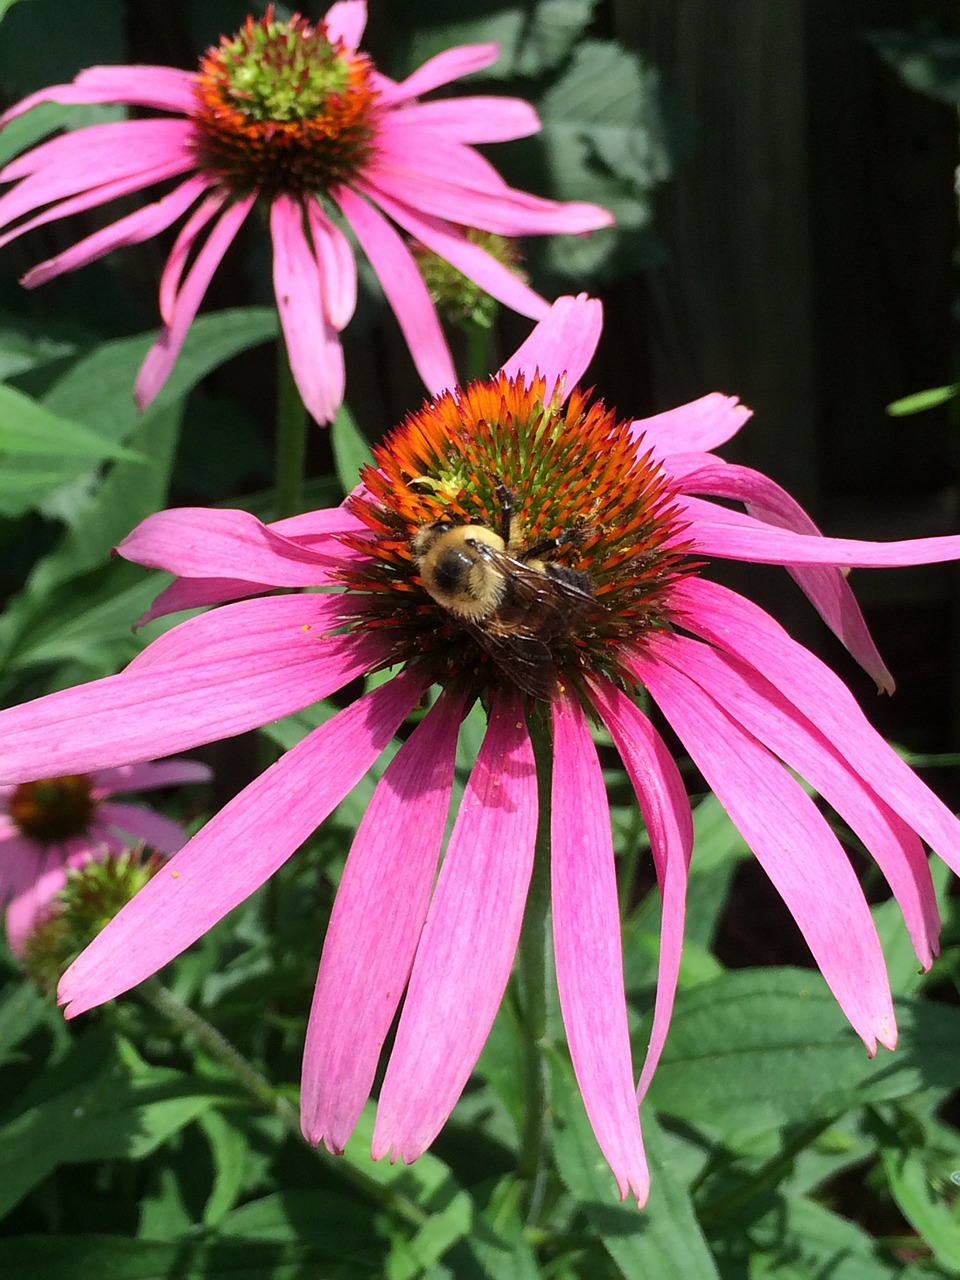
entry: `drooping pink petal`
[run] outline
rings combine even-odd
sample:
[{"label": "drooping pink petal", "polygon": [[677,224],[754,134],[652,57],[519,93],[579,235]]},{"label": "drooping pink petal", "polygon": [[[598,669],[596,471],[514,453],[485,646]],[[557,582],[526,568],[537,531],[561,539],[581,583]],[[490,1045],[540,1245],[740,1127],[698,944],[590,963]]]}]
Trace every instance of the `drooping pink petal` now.
[{"label": "drooping pink petal", "polygon": [[[165,164],[156,170],[136,173],[86,190],[71,198],[59,201],[35,216],[19,223],[0,237],[0,249],[18,237],[41,226],[79,212],[84,212],[105,202],[125,196],[165,179],[168,175],[169,163]],[[22,277],[28,284],[35,283],[33,272],[42,269],[46,264],[42,263]]]},{"label": "drooping pink petal", "polygon": [[98,829],[102,826],[121,836],[124,845],[140,842],[167,855],[176,853],[184,844],[187,838],[183,828],[173,820],[144,807],[124,802],[109,801],[100,803],[97,809],[97,822],[91,826],[90,834],[94,839],[98,838]]},{"label": "drooping pink petal", "polygon": [[[822,536],[821,531],[798,503],[770,478],[749,468],[726,463],[708,454],[677,455],[663,461],[668,474],[680,480],[685,493],[702,493],[743,502],[749,515],[770,524],[814,536]],[[811,601],[825,622],[863,668],[873,677],[881,691],[892,693],[895,687],[894,680],[879,654],[845,574],[838,569],[820,566],[797,568],[786,565],[788,571]]]},{"label": "drooping pink petal", "polygon": [[403,201],[415,199],[418,211],[460,225],[467,225],[508,236],[535,234],[579,234],[614,224],[609,211],[585,202],[556,202],[507,186],[499,175],[480,182],[478,176],[487,166],[478,164],[479,155],[463,145],[430,132],[418,140],[413,129],[382,133],[379,156],[366,167],[359,187],[379,202],[382,195]]},{"label": "drooping pink petal", "polygon": [[455,385],[457,380],[452,360],[427,288],[410,252],[398,234],[380,213],[352,190],[342,186],[331,193],[373,267],[402,331],[417,370],[431,394],[436,395]]},{"label": "drooping pink petal", "polygon": [[95,66],[81,71],[72,83],[50,86],[35,92],[22,99],[0,116],[0,129],[38,104],[45,102],[55,102],[67,105],[102,103],[118,103],[154,108],[187,115],[196,105],[195,90],[196,74],[169,67],[130,64],[119,66]]},{"label": "drooping pink petal", "polygon": [[563,296],[555,300],[547,314],[509,360],[503,365],[502,372],[510,379],[524,373],[528,386],[535,372],[539,372],[545,379],[547,401],[559,391],[564,399],[563,387],[572,388],[581,380],[597,348],[602,326],[602,302],[579,293],[576,297]]},{"label": "drooping pink petal", "polygon": [[594,1135],[615,1176],[622,1200],[631,1191],[641,1206],[647,1198],[649,1183],[633,1080],[624,987],[619,910],[607,798],[599,763],[582,708],[575,697],[565,692],[552,705],[554,742],[551,835],[551,866],[553,929],[557,980],[561,1009],[573,1066]]},{"label": "drooping pink petal", "polygon": [[[119,248],[143,242],[164,230],[187,210],[202,193],[207,184],[206,178],[189,178],[164,197],[124,217],[77,242],[69,248],[35,266],[24,275],[21,282],[27,288],[39,286],[64,273],[84,266]],[[62,215],[66,212],[62,205],[56,210]]]},{"label": "drooping pink petal", "polygon": [[481,144],[512,140],[532,135],[540,130],[541,122],[533,106],[522,99],[479,95],[412,103],[390,114],[390,129],[409,127],[434,131],[465,144]]},{"label": "drooping pink petal", "polygon": [[214,272],[256,200],[255,193],[239,198],[225,209],[198,253],[178,295],[171,323],[165,328],[149,352],[137,376],[135,387],[135,397],[141,410],[145,409],[157,395],[171,371]]},{"label": "drooping pink petal", "polygon": [[123,792],[144,791],[190,783],[202,783],[211,780],[212,772],[209,766],[199,761],[174,758],[127,765],[95,771],[90,777],[91,795],[97,799]]},{"label": "drooping pink petal", "polygon": [[279,586],[319,586],[329,582],[331,571],[345,563],[342,547],[331,539],[326,550],[305,547],[269,528],[247,511],[226,509],[174,508],[148,515],[118,546],[117,553],[136,563],[165,570],[187,578],[230,578]]},{"label": "drooping pink petal", "polygon": [[411,99],[452,81],[481,70],[493,64],[499,56],[499,44],[492,43],[466,46],[459,46],[443,51],[427,61],[403,81],[393,82],[384,77],[377,77],[380,91],[378,100],[381,106],[392,106]]},{"label": "drooping pink petal", "polygon": [[330,1151],[341,1153],[369,1095],[382,1048],[402,997],[426,916],[449,807],[458,732],[463,708],[463,700],[445,692],[394,758],[377,787],[358,828],[339,887],[324,942],[303,1057],[301,1112],[304,1134],[313,1145],[323,1141]]},{"label": "drooping pink petal", "polygon": [[155,619],[180,611],[235,601],[274,590],[271,584],[221,578],[205,578],[199,579],[179,578],[158,594],[150,608],[143,613],[132,627],[136,631]]},{"label": "drooping pink petal", "polygon": [[516,951],[533,860],[538,810],[536,769],[518,695],[498,690],[492,705],[487,731],[465,792],[425,922],[378,1105],[372,1148],[375,1160],[389,1153],[407,1163],[421,1155],[442,1127],[469,1078],[500,1005]]},{"label": "drooping pink petal", "polygon": [[233,799],[124,907],[64,974],[57,994],[68,1019],[127,990],[172,960],[270,877],[358,781],[382,751],[423,691],[423,679],[403,672],[342,711],[306,737]]},{"label": "drooping pink petal", "polygon": [[924,968],[929,968],[938,948],[939,916],[930,870],[919,837],[860,777],[854,764],[811,725],[806,716],[761,675],[734,657],[675,634],[666,645],[653,640],[649,652],[683,665],[715,702],[726,708],[742,726],[811,784],[860,838],[879,865],[903,913],[917,956]]},{"label": "drooping pink petal", "polygon": [[342,40],[347,51],[352,52],[358,47],[366,25],[367,17],[367,9],[366,0],[338,0],[327,12],[323,20],[327,28],[327,34],[330,41]]},{"label": "drooping pink petal", "polygon": [[270,226],[273,245],[273,283],[291,371],[306,409],[319,424],[331,422],[343,400],[345,381],[343,354],[336,331],[329,322],[323,296],[325,285],[321,278],[319,265],[304,231],[302,206],[299,200],[283,194],[274,197],[270,211]]},{"label": "drooping pink petal", "polygon": [[634,421],[631,425],[635,438],[643,437],[643,448],[653,447],[656,454],[661,457],[696,451],[707,451],[715,448],[732,438],[752,415],[752,410],[740,404],[737,398],[714,392],[692,402],[648,418]]},{"label": "drooping pink petal", "polygon": [[0,712],[0,778],[7,782],[26,781],[151,759],[233,735],[291,713],[331,693],[372,665],[373,654],[383,657],[382,647],[363,636],[325,637],[336,607],[331,598],[308,594],[240,602],[187,620],[155,640],[123,673],[51,694]]},{"label": "drooping pink petal", "polygon": [[550,309],[548,302],[520,280],[516,274],[459,231],[450,229],[448,225],[436,219],[422,216],[405,204],[381,195],[379,202],[384,211],[409,233],[476,283],[490,295],[520,314],[536,319],[542,319]]},{"label": "drooping pink petal", "polygon": [[677,584],[671,593],[671,606],[685,628],[735,655],[760,672],[814,724],[829,741],[841,744],[845,755],[854,762],[858,773],[948,864],[955,873],[960,875],[960,822],[869,723],[851,693],[835,673],[806,648],[794,641],[778,623],[756,605],[719,584],[692,578]]},{"label": "drooping pink petal", "polygon": [[682,951],[688,871],[694,835],[689,802],[680,772],[662,739],[636,705],[614,685],[597,680],[591,684],[592,699],[611,734],[634,786],[648,832],[662,898],[661,940],[653,1021],[648,1049],[637,1087],[638,1098],[642,1100],[654,1075],[666,1039],[676,992]]},{"label": "drooping pink petal", "polygon": [[803,789],[760,743],[712,700],[695,682],[700,669],[686,653],[674,665],[662,660],[666,646],[660,647],[656,658],[641,653],[629,662],[678,734],[714,793],[759,860],[796,921],[826,981],[855,1031],[874,1055],[877,1041],[892,1049],[896,1041],[896,1025],[882,951],[862,889],[837,838]]},{"label": "drooping pink petal", "polygon": [[830,565],[844,567],[884,568],[947,562],[960,558],[960,534],[884,542],[809,536],[773,526],[693,497],[677,499],[680,518],[691,521],[687,535],[693,537],[692,555],[705,554],[757,563],[801,565]]},{"label": "drooping pink petal", "polygon": [[306,546],[325,541],[329,536],[343,533],[356,534],[370,533],[367,527],[342,504],[327,508],[319,508],[269,523],[269,528],[285,537],[294,539]]},{"label": "drooping pink petal", "polygon": [[171,177],[197,166],[186,145],[190,134],[190,125],[184,120],[151,119],[103,124],[58,136],[33,148],[11,162],[0,173],[0,182],[20,182],[0,199],[0,225],[4,225],[48,203],[136,174],[165,170]]},{"label": "drooping pink petal", "polygon": [[329,324],[339,333],[353,316],[357,298],[357,277],[356,260],[350,243],[344,234],[327,216],[316,198],[308,198],[305,203],[310,230],[323,284],[323,302]]},{"label": "drooping pink petal", "polygon": [[192,256],[201,231],[221,212],[227,201],[227,194],[218,184],[192,213],[178,232],[164,265],[159,284],[159,311],[165,325],[172,325],[176,313],[177,298],[188,261]]},{"label": "drooping pink petal", "polygon": [[66,873],[61,850],[58,846],[37,847],[37,859],[32,876],[10,900],[6,914],[6,930],[11,951],[16,955],[21,955],[28,937],[56,894],[62,889],[66,881]]}]

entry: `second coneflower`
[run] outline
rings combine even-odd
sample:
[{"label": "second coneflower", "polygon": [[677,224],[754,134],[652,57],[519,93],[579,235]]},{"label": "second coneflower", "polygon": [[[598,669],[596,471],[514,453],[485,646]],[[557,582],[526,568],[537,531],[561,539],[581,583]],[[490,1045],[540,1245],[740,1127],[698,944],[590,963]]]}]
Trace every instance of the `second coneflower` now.
[{"label": "second coneflower", "polygon": [[[552,773],[549,835],[552,931],[560,1002],[571,1055],[589,1118],[622,1194],[644,1200],[648,1186],[628,1028],[609,808],[589,719],[604,722],[638,794],[663,895],[662,943],[652,1031],[638,1090],[643,1097],[664,1043],[676,989],[693,823],[678,769],[634,697],[644,687],[663,711],[787,903],[830,987],[868,1049],[895,1044],[896,1028],[884,961],[868,905],[842,845],[792,771],[808,780],[862,839],[893,888],[921,963],[929,965],[937,940],[937,910],[921,838],[960,869],[960,824],[867,723],[845,685],[755,604],[700,575],[711,556],[787,564],[825,619],[882,685],[889,683],[839,566],[913,564],[960,557],[960,536],[883,544],[827,539],[773,482],[708,452],[738,432],[749,412],[720,394],[643,422],[624,421],[576,389],[600,335],[599,303],[562,298],[497,377],[438,397],[390,433],[346,506],[265,527],[245,512],[183,510],[152,515],[119,548],[129,559],[179,574],[155,610],[220,603],[159,637],[122,674],[0,713],[0,780],[108,765],[235,734],[298,709],[378,667],[396,672],[313,731],[212,819],[107,927],[64,976],[59,993],[71,1016],[125,991],[169,961],[269,877],[366,772],[428,689],[438,693],[379,781],[346,861],[322,955],[304,1054],[302,1112],[306,1136],[340,1151],[364,1108],[393,1019],[400,1015],[378,1102],[372,1152],[412,1160],[432,1142],[463,1090],[492,1024],[513,964],[533,868],[541,797],[534,740]],[[444,839],[461,718],[478,699],[488,724],[445,850]],[[340,589],[248,598],[271,587]],[[741,499],[746,515],[691,494]]]},{"label": "second coneflower", "polygon": [[40,102],[119,103],[168,112],[166,117],[142,118],[81,128],[29,150],[0,171],[0,183],[16,183],[0,199],[0,246],[35,227],[172,179],[176,185],[155,202],[106,226],[28,272],[23,283],[33,287],[122,247],[151,238],[186,215],[160,280],[160,308],[164,328],[137,377],[136,394],[141,407],[150,403],[168,377],[216,268],[258,200],[268,215],[273,246],[273,284],[293,375],[308,410],[319,422],[330,422],[343,398],[344,372],[339,333],[353,316],[358,273],[349,230],[373,266],[427,388],[434,393],[456,382],[451,358],[426,287],[398,227],[444,258],[501,303],[531,318],[543,317],[549,304],[464,233],[463,224],[507,236],[586,232],[613,223],[609,212],[588,203],[557,203],[510,188],[472,144],[506,141],[535,133],[541,125],[531,105],[516,98],[471,96],[420,103],[419,96],[492,64],[499,53],[495,44],[450,48],[398,83],[383,75],[358,47],[366,22],[365,0],[341,0],[316,25],[295,14],[285,21],[268,12],[206,52],[196,73],[158,66],[94,66],[69,83],[35,92],[0,117],[0,126]]}]

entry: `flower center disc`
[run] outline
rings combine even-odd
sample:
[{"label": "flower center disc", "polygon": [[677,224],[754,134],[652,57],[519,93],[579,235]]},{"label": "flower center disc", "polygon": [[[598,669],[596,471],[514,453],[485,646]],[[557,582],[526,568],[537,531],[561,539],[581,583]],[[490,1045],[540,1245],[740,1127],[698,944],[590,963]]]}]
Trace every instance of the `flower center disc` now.
[{"label": "flower center disc", "polygon": [[364,54],[346,52],[341,41],[330,41],[324,22],[314,25],[295,13],[288,22],[274,20],[272,4],[260,20],[249,17],[240,32],[208,50],[201,61],[197,85],[197,106],[191,116],[195,125],[194,144],[201,167],[219,174],[226,184],[237,191],[283,192],[298,195],[306,191],[322,192],[352,178],[372,153],[375,130],[375,96],[372,66]]},{"label": "flower center disc", "polygon": [[352,591],[365,593],[347,613],[355,627],[377,629],[392,641],[391,662],[427,662],[437,682],[467,678],[479,695],[492,683],[508,680],[531,696],[549,699],[558,680],[578,684],[582,675],[599,672],[624,680],[619,656],[625,644],[640,642],[645,632],[669,622],[665,601],[669,586],[690,569],[671,487],[628,423],[576,389],[562,406],[558,398],[544,404],[545,381],[501,376],[444,394],[408,418],[374,451],[377,466],[363,471],[364,493],[348,504],[375,536],[342,539],[370,559],[342,576]]},{"label": "flower center disc", "polygon": [[87,832],[93,816],[94,808],[89,777],[83,773],[23,783],[15,788],[9,800],[9,815],[23,835],[45,844],[55,843]]}]

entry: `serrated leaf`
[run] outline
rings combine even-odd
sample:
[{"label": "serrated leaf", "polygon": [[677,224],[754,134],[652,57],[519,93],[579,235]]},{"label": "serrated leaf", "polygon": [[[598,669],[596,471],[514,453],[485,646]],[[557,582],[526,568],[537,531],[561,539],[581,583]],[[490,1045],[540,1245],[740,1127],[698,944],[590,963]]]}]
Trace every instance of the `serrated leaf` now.
[{"label": "serrated leaf", "polygon": [[881,1052],[871,1061],[817,972],[783,968],[731,971],[712,982],[679,993],[665,1050],[649,1095],[654,1108],[725,1134],[744,1135],[837,1114],[867,1102],[893,1099],[927,1088],[954,1088],[960,1044],[960,1008],[918,1000],[899,1001],[900,1044],[895,1052]]},{"label": "serrated leaf", "polygon": [[718,1280],[719,1274],[701,1232],[684,1181],[678,1176],[664,1137],[652,1117],[645,1110],[643,1128],[651,1181],[649,1202],[639,1211],[634,1204],[617,1205],[614,1178],[599,1150],[580,1097],[573,1071],[563,1058],[551,1057],[552,1090],[551,1099],[557,1121],[551,1141],[560,1175],[623,1276],[655,1276],[659,1280]]}]

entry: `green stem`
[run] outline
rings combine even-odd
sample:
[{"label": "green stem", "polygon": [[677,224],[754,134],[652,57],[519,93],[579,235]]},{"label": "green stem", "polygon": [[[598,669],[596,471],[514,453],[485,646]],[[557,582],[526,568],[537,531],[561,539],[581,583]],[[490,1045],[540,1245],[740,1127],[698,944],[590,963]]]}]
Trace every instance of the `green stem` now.
[{"label": "green stem", "polygon": [[524,1088],[525,1112],[518,1166],[519,1175],[529,1185],[528,1224],[536,1220],[545,1186],[548,1110],[548,1073],[544,1050],[547,1041],[546,994],[548,923],[550,904],[550,841],[552,750],[548,727],[545,722],[530,724],[536,760],[540,810],[534,865],[518,950],[518,965],[521,994],[521,1030],[524,1058]]},{"label": "green stem", "polygon": [[298,1140],[336,1176],[350,1183],[376,1204],[418,1229],[424,1225],[427,1217],[410,1198],[392,1191],[344,1160],[308,1143],[302,1132],[298,1109],[224,1037],[221,1032],[195,1011],[184,1004],[155,978],[149,978],[137,988],[138,994],[163,1017],[181,1032],[194,1038],[211,1058],[229,1070],[247,1093],[261,1106],[280,1121],[287,1132]]},{"label": "green stem", "polygon": [[489,373],[489,350],[490,328],[471,320],[467,320],[462,325],[467,341],[466,366],[466,382],[486,378]]},{"label": "green stem", "polygon": [[292,374],[284,342],[281,337],[278,341],[277,374],[277,423],[275,477],[275,514],[278,519],[301,513],[303,506],[302,500],[307,434],[307,414]]}]

